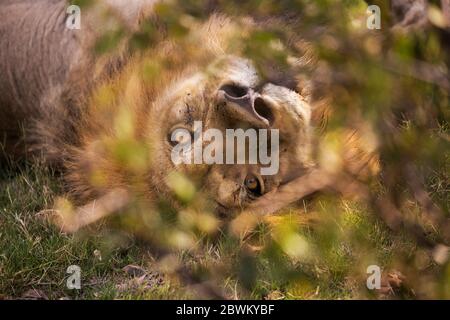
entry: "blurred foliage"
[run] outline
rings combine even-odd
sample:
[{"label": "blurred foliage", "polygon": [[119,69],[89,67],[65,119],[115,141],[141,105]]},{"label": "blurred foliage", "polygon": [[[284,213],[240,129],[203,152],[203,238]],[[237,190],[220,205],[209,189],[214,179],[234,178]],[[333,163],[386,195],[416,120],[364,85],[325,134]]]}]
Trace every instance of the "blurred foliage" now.
[{"label": "blurred foliage", "polygon": [[[361,133],[364,147],[379,154],[379,174],[362,182],[369,192],[363,197],[324,192],[321,196],[299,202],[296,207],[287,209],[275,216],[258,219],[244,214],[229,222],[222,221],[215,216],[201,192],[185,177],[175,173],[170,175],[169,183],[175,195],[183,204],[181,209],[172,208],[166,203],[153,204],[137,199],[125,209],[126,213],[114,217],[113,225],[121,229],[126,228],[152,247],[162,270],[191,284],[217,283],[227,298],[265,297],[274,299],[335,298],[371,298],[383,296],[409,298],[450,298],[450,267],[448,247],[450,243],[450,182],[449,123],[450,111],[448,70],[449,52],[441,36],[449,31],[432,24],[427,30],[395,30],[388,6],[382,3],[382,30],[366,29],[366,2],[358,0],[335,1],[284,0],[280,1],[258,0],[241,1],[203,0],[173,0],[156,5],[157,24],[144,22],[139,30],[129,35],[130,48],[135,51],[144,51],[165,37],[185,44],[184,60],[195,53],[195,48],[189,47],[188,37],[197,22],[204,21],[214,12],[224,13],[236,19],[250,16],[258,20],[281,16],[286,25],[268,24],[265,30],[243,35],[235,42],[243,46],[243,52],[254,60],[263,74],[268,62],[289,67],[289,57],[299,55],[298,49],[289,46],[291,34],[300,35],[309,45],[316,58],[314,67],[302,69],[299,78],[312,83],[312,101],[318,104],[326,99],[328,107],[326,123],[318,143],[317,161],[331,173],[345,170],[340,160],[346,131],[356,130]],[[134,178],[145,170],[147,147],[135,140],[127,124],[127,114],[121,114],[117,123],[118,141],[110,141],[110,153]],[[366,288],[366,270],[369,265],[379,265],[383,271],[383,279],[403,279],[398,283],[384,282],[385,290],[371,291]],[[142,75],[150,81],[176,63],[174,56],[162,61],[147,61]],[[108,53],[129,31],[119,28],[101,38],[96,47],[98,53]],[[283,44],[281,51],[275,43]],[[163,37],[159,26],[164,26]]]}]

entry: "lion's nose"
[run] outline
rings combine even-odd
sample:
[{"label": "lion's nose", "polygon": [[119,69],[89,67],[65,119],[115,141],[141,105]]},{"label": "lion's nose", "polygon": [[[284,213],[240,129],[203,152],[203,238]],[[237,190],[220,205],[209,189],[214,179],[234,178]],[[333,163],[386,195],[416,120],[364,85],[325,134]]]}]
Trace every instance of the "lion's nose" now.
[{"label": "lion's nose", "polygon": [[224,85],[219,90],[219,97],[226,103],[228,112],[242,120],[257,124],[257,125],[270,126],[274,123],[274,116],[270,106],[269,105],[258,92],[256,92],[251,88],[243,87],[235,85]]}]

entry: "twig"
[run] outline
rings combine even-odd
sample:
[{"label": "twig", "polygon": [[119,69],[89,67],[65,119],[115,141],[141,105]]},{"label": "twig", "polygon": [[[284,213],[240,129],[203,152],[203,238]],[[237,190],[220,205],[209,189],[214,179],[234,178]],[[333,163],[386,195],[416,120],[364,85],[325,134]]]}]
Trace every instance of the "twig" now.
[{"label": "twig", "polygon": [[62,232],[73,233],[84,227],[92,224],[115,213],[124,209],[130,202],[130,195],[125,189],[115,189],[96,200],[91,202],[88,204],[78,208],[76,210],[67,212],[61,211],[55,216],[55,223],[60,227]]},{"label": "twig", "polygon": [[251,204],[248,210],[259,215],[266,215],[274,213],[279,210],[288,205],[309,195],[322,190],[332,185],[334,181],[334,176],[320,169],[315,168],[308,173],[288,183],[273,191],[268,193],[263,197]]}]

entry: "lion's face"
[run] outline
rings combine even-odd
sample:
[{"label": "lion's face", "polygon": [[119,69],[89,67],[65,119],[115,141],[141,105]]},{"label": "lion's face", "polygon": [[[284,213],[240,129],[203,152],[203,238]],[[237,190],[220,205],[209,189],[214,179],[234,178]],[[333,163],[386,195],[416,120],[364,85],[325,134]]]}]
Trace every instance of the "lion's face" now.
[{"label": "lion's face", "polygon": [[[259,76],[252,62],[246,59],[232,56],[224,56],[217,59],[200,71],[189,71],[168,87],[163,95],[156,99],[151,126],[156,129],[152,131],[153,159],[153,171],[149,182],[151,187],[166,197],[170,192],[165,182],[168,174],[173,171],[181,172],[193,181],[212,198],[220,213],[225,214],[244,207],[252,201],[303,173],[310,164],[310,107],[298,93],[287,88],[271,83],[264,83]],[[233,163],[226,163],[227,155],[230,151],[225,140],[229,129],[256,130],[258,144],[252,146],[249,139],[244,140],[245,163],[237,163],[239,152],[237,144],[234,149]],[[258,158],[261,142],[268,147],[266,154],[271,156],[269,163]],[[215,134],[222,133],[223,139],[212,138],[207,129],[215,129]],[[182,163],[174,161],[174,154],[180,154],[189,161]],[[195,142],[203,152],[203,157],[195,159]],[[249,152],[256,152],[257,162],[251,162]],[[215,157],[218,150],[223,150],[223,157]],[[259,135],[260,129],[266,129],[267,135]],[[278,130],[279,138],[272,133],[274,129]]]}]

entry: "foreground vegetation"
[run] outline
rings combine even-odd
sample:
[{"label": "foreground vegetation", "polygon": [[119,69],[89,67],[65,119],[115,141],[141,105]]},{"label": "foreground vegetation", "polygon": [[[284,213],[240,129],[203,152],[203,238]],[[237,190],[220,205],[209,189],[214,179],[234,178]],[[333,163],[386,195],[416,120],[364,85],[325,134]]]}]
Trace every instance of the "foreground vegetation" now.
[{"label": "foreground vegetation", "polygon": [[[261,225],[252,235],[241,241],[219,237],[204,246],[208,249],[200,254],[185,250],[175,257],[184,263],[195,277],[208,278],[208,270],[220,270],[222,274],[216,285],[224,289],[227,298],[314,299],[396,298],[417,298],[425,292],[415,292],[409,285],[414,284],[415,279],[408,279],[407,265],[398,264],[398,254],[415,257],[414,261],[404,261],[425,272],[436,272],[440,267],[405,234],[393,234],[382,221],[361,205],[351,200],[337,200],[330,203],[329,199],[318,198],[300,208],[289,210]],[[120,231],[113,231],[104,226],[74,235],[63,234],[48,221],[55,198],[63,193],[60,175],[35,163],[2,168],[0,180],[0,293],[2,298],[63,299],[176,299],[193,297],[191,288],[165,269],[163,264],[144,243]],[[383,289],[372,292],[366,289],[366,268],[370,265],[379,265],[383,271]],[[298,228],[295,239],[279,240],[278,245],[285,246],[285,251],[280,255],[273,243],[265,248],[258,247],[256,243],[270,242],[270,233],[283,233],[286,226]],[[69,275],[65,272],[70,265],[81,266],[82,289],[78,290],[67,290],[66,281]],[[444,279],[441,283],[429,283],[433,291],[449,298],[448,280]],[[289,250],[289,241],[295,241],[302,246],[295,245]]]},{"label": "foreground vegetation", "polygon": [[[143,299],[208,297],[272,299],[450,298],[450,212],[450,159],[449,132],[450,108],[448,72],[448,27],[442,22],[443,14],[432,0],[428,26],[401,30],[397,28],[400,23],[384,1],[377,1],[383,12],[381,30],[369,30],[365,27],[367,3],[363,1],[293,1],[248,1],[244,7],[237,1],[214,1],[220,9],[238,19],[250,14],[258,18],[290,12],[299,13],[301,25],[294,25],[294,30],[308,41],[318,62],[316,67],[300,71],[301,79],[311,83],[313,101],[320,105],[324,96],[329,103],[328,117],[317,145],[317,164],[332,176],[352,171],[341,162],[346,131],[359,132],[365,147],[376,153],[378,167],[372,178],[360,179],[351,176],[345,187],[338,178],[332,188],[326,188],[276,215],[256,221],[245,215],[225,224],[202,206],[201,196],[183,176],[172,180],[174,193],[184,204],[183,211],[177,211],[162,202],[150,207],[145,203],[134,203],[111,219],[89,227],[73,235],[62,233],[52,221],[54,213],[69,207],[60,173],[52,171],[35,162],[2,165],[0,172],[0,294],[2,298]],[[268,28],[267,32],[248,33],[236,44],[260,66],[288,64],[297,53],[285,43],[290,37],[281,30]],[[205,21],[209,14],[204,1],[176,1],[155,8],[161,22],[167,26],[167,35],[186,47],[186,55],[196,52],[186,40],[196,21]],[[135,164],[144,149],[134,140],[119,140],[111,144],[119,165]],[[131,49],[146,51],[158,30],[146,24],[139,32],[129,35]],[[127,31],[114,30],[99,41],[98,54],[110,53]],[[81,266],[81,290],[67,290],[67,268],[71,265]],[[367,268],[376,265],[383,271],[380,290],[367,290]],[[150,80],[171,65],[171,57],[165,57],[160,61],[152,61],[144,71]],[[130,176],[144,176],[130,165]]]}]

